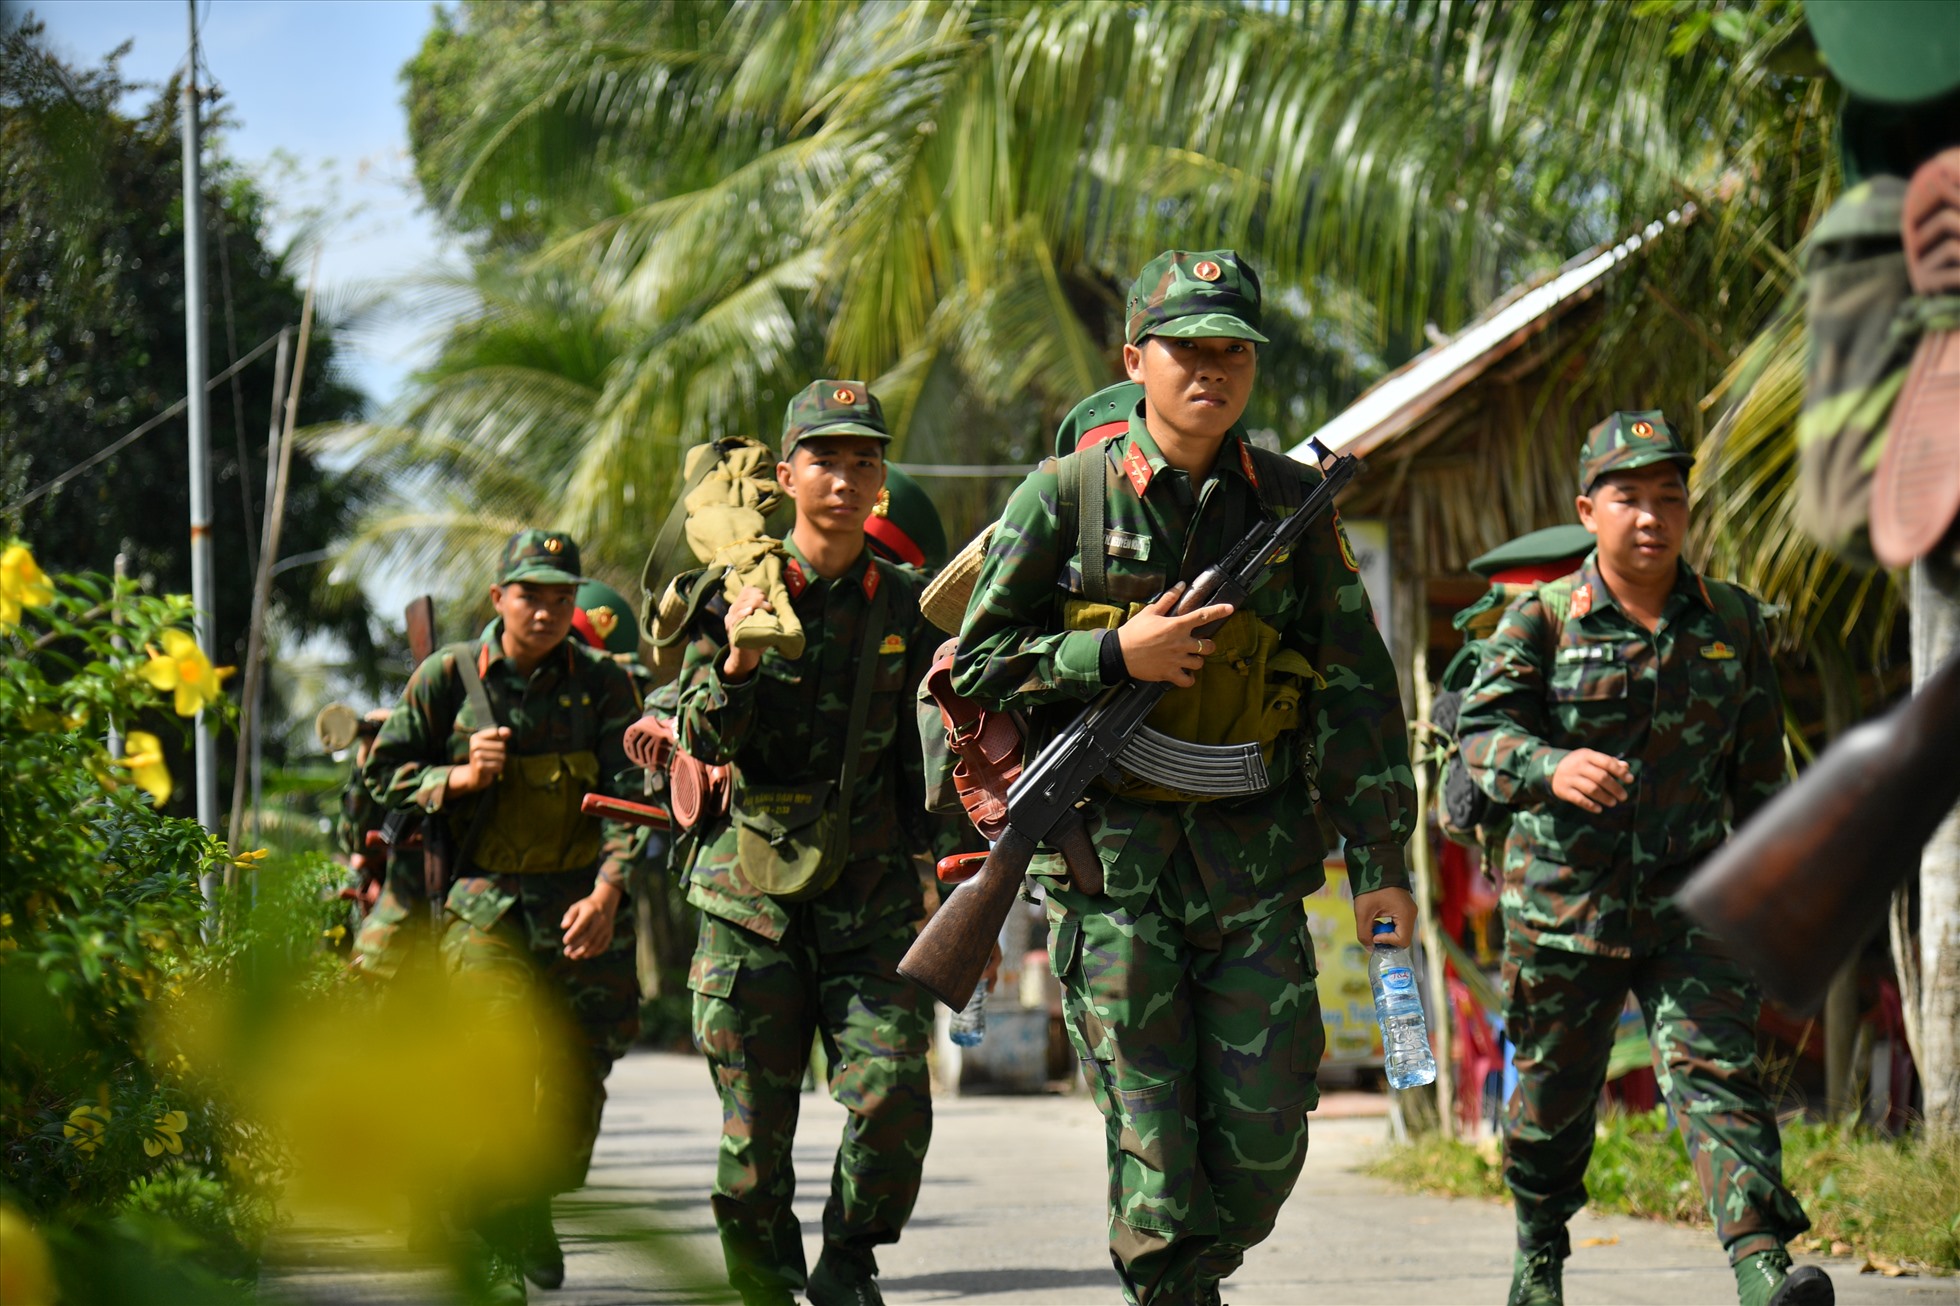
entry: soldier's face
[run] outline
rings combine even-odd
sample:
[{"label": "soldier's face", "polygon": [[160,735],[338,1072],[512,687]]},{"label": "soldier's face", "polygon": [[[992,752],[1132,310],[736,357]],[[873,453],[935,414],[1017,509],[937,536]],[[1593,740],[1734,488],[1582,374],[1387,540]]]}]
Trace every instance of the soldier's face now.
[{"label": "soldier's face", "polygon": [[1662,462],[1630,471],[1608,473],[1595,484],[1591,493],[1576,500],[1581,524],[1596,535],[1600,555],[1620,574],[1637,580],[1671,580],[1684,544],[1689,521],[1687,491],[1679,465]]},{"label": "soldier's face", "polygon": [[852,435],[810,438],[797,445],[789,460],[777,464],[778,485],[794,500],[798,518],[825,532],[861,532],[885,483],[884,444],[878,440]]},{"label": "soldier's face", "polygon": [[508,585],[490,587],[493,605],[502,621],[505,633],[520,649],[536,657],[548,652],[567,638],[575,612],[576,586],[568,584],[540,584],[516,582]]},{"label": "soldier's face", "polygon": [[1124,364],[1131,380],[1143,385],[1149,413],[1181,435],[1208,440],[1218,440],[1240,419],[1248,402],[1256,371],[1256,347],[1252,342],[1228,337],[1172,338],[1149,335],[1141,345],[1125,345]]}]

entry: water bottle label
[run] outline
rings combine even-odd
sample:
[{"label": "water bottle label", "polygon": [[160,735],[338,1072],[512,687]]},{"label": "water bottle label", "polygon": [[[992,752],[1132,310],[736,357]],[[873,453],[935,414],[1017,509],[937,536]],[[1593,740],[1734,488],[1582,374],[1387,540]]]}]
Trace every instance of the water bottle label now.
[{"label": "water bottle label", "polygon": [[1415,982],[1412,969],[1407,967],[1384,968],[1380,973],[1382,985],[1385,992],[1394,994],[1411,993],[1415,992]]}]

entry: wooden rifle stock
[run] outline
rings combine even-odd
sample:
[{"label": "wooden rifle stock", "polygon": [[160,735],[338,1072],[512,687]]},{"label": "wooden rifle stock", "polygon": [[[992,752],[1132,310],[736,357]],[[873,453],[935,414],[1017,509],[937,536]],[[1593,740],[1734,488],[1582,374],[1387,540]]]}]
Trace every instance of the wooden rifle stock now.
[{"label": "wooden rifle stock", "polygon": [[1676,899],[1687,915],[1714,933],[1759,977],[1770,996],[1803,1014],[1815,1010],[1838,967],[1867,939],[1887,911],[1892,892],[1919,866],[1920,850],[1960,797],[1960,656],[1939,668],[1911,699],[1843,736],[1793,785],[1764,807],[1689,879]]},{"label": "wooden rifle stock", "polygon": [[423,595],[411,600],[404,609],[405,627],[413,667],[419,667],[437,649],[433,600],[429,595]]},{"label": "wooden rifle stock", "polygon": [[655,805],[645,804],[594,793],[588,793],[581,799],[581,813],[630,824],[645,826],[660,830],[672,829],[672,817],[667,809]]},{"label": "wooden rifle stock", "polygon": [[979,871],[948,894],[899,964],[898,972],[956,1011],[965,1007],[990,960],[998,933],[1009,912],[1036,849],[1036,842],[1009,826],[996,842]]}]

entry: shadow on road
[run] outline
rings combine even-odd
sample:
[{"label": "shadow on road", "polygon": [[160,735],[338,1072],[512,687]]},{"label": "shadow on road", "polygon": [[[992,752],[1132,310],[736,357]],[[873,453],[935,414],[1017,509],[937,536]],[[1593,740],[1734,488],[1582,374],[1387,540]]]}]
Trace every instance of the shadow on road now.
[{"label": "shadow on road", "polygon": [[1007,1293],[1102,1287],[1115,1288],[1115,1271],[1108,1267],[1092,1270],[1027,1267],[1023,1268],[961,1270],[902,1277],[880,1276],[880,1285],[886,1292],[943,1293],[957,1299]]}]

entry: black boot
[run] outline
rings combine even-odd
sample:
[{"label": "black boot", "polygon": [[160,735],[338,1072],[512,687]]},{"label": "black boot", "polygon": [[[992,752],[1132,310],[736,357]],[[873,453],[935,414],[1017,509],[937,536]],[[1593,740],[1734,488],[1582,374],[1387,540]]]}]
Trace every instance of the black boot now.
[{"label": "black boot", "polygon": [[876,1281],[876,1262],[869,1254],[852,1252],[827,1244],[809,1278],[806,1294],[812,1306],[883,1306],[883,1299]]},{"label": "black boot", "polygon": [[565,1273],[564,1255],[553,1225],[550,1198],[544,1195],[526,1203],[519,1212],[517,1222],[519,1236],[518,1252],[524,1276],[539,1288],[553,1290],[562,1287]]}]

